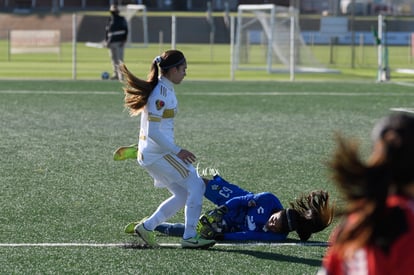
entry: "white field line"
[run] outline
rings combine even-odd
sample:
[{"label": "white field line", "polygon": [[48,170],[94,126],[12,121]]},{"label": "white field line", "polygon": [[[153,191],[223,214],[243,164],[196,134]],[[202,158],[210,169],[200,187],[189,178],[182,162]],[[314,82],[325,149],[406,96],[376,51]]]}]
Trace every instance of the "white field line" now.
[{"label": "white field line", "polygon": [[176,93],[179,95],[184,95],[188,96],[193,95],[197,96],[201,95],[202,96],[334,96],[351,97],[380,96],[378,97],[386,96],[384,97],[414,96],[414,92],[412,93],[404,93],[406,94],[398,93],[400,94],[389,92],[391,93],[382,93],[362,92],[354,93],[338,92],[334,93],[330,92],[239,92],[207,92],[205,93]]},{"label": "white field line", "polygon": [[[179,95],[194,96],[337,96],[352,97],[360,96],[358,97],[374,96],[385,97],[414,96],[414,92],[412,93],[398,94],[390,92],[391,93],[366,93],[362,92],[354,93],[340,93],[318,92],[244,92],[240,93],[234,92],[207,92],[203,93],[178,93]],[[121,92],[99,91],[89,91],[85,92],[79,91],[39,91],[19,90],[15,91],[9,90],[0,91],[0,94],[34,94],[57,95],[104,95],[108,96],[117,95],[121,95]],[[389,109],[392,111],[414,113],[414,109],[410,107],[394,107]],[[411,86],[410,84],[404,83],[396,83],[396,85],[402,85]]]},{"label": "white field line", "polygon": [[414,83],[408,82],[393,82],[394,84],[402,86],[414,87]]},{"label": "white field line", "polygon": [[[0,243],[0,248],[3,247],[9,248],[18,247],[108,247],[129,248],[133,248],[142,247],[142,243]],[[267,246],[271,247],[276,246],[320,246],[325,247],[329,245],[327,242],[288,242],[282,243],[256,243],[250,242],[248,243],[218,243],[213,247],[229,247],[246,246],[250,247],[257,246]],[[160,247],[181,247],[180,243],[159,243]]]},{"label": "white field line", "polygon": [[410,113],[414,113],[414,108],[409,108],[400,107],[396,108],[390,108],[391,111],[401,112]]},{"label": "white field line", "polygon": [[[263,96],[363,96],[385,96],[389,97],[410,96],[414,97],[414,93],[391,93],[393,92],[386,93],[364,92],[355,92],[351,93],[341,92],[334,93],[330,92],[223,92],[183,93],[177,92],[177,95],[196,96]],[[19,90],[0,90],[0,94],[20,94],[24,95],[28,94],[39,95],[91,95],[122,95],[122,91],[81,91],[41,91]]]},{"label": "white field line", "polygon": [[41,91],[21,90],[0,90],[0,94],[20,94],[25,95],[29,94],[38,95],[122,95],[122,91],[117,92],[105,91],[53,91]]}]

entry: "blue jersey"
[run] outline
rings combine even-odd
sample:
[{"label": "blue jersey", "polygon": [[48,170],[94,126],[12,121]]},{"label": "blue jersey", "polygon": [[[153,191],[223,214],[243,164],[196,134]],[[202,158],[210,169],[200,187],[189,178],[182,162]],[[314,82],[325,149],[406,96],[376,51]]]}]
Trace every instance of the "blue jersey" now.
[{"label": "blue jersey", "polygon": [[224,205],[228,200],[232,198],[249,194],[253,194],[252,193],[244,190],[238,186],[230,183],[225,180],[218,175],[215,175],[212,180],[207,183],[206,188],[204,195],[207,199],[213,203],[218,206]]},{"label": "blue jersey", "polygon": [[[282,241],[286,239],[287,234],[278,234],[271,232],[267,232],[263,229],[266,223],[272,214],[278,211],[283,210],[283,206],[277,197],[271,193],[267,192],[255,194],[242,189],[236,185],[229,183],[216,174],[213,179],[208,182],[205,193],[205,197],[218,206],[227,205],[228,211],[223,218],[227,225],[227,229],[224,234],[224,240],[243,241],[249,240],[264,241]],[[248,208],[248,204],[252,199],[256,205]]]},{"label": "blue jersey", "polygon": [[[268,220],[273,213],[283,210],[283,206],[277,197],[271,193],[267,192],[255,194],[248,194],[244,196],[234,197],[225,203],[229,211],[222,217],[225,221],[229,232],[259,232],[264,233],[268,232],[264,228]],[[248,205],[254,201],[254,206],[250,206]],[[275,233],[269,233],[273,235]]]}]

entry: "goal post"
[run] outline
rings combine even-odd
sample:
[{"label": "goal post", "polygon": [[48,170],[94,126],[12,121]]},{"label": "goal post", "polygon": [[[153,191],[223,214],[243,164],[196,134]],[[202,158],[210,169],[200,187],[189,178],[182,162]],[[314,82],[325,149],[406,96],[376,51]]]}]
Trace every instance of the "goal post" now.
[{"label": "goal post", "polygon": [[[128,4],[128,5],[121,7],[120,8],[122,13],[127,21],[129,30],[127,41],[127,45],[128,47],[132,47],[132,34],[136,32],[142,37],[143,42],[143,46],[146,47],[148,46],[148,27],[147,14],[147,10],[145,5],[133,4]],[[132,20],[134,17],[138,17],[141,19],[142,29],[141,31],[137,30],[134,29],[132,25]]]},{"label": "goal post", "polygon": [[386,39],[387,39],[386,30],[386,20],[384,15],[380,14],[378,16],[378,26],[377,37],[378,64],[377,81],[380,82],[385,81],[389,81],[390,79],[390,70],[388,62],[388,47]]},{"label": "goal post", "polygon": [[[242,53],[246,59],[248,54],[247,49],[251,41],[250,37],[246,37],[250,34],[247,33],[250,28],[258,19],[252,14],[249,16],[245,16],[246,13],[252,13],[265,10],[270,12],[270,21],[271,30],[265,34],[268,35],[268,39],[272,39],[273,33],[275,9],[275,5],[269,4],[264,4],[262,5],[238,5],[237,22],[236,37],[235,48],[234,52],[236,56],[234,59],[235,65],[231,67],[241,69],[242,67],[240,63],[242,63],[241,57]],[[271,60],[272,56],[271,45],[272,44],[268,43],[267,48],[266,63],[268,72],[271,70]],[[246,44],[244,49],[242,44]]]},{"label": "goal post", "polygon": [[256,5],[238,5],[237,20],[234,41],[231,41],[232,52],[231,65],[231,74],[233,77],[236,70],[264,70],[269,73],[280,72],[290,73],[292,79],[294,73],[301,72],[319,72],[323,73],[332,72],[323,66],[314,56],[310,48],[308,48],[300,32],[298,10],[291,7],[278,6],[273,4],[260,4]]}]

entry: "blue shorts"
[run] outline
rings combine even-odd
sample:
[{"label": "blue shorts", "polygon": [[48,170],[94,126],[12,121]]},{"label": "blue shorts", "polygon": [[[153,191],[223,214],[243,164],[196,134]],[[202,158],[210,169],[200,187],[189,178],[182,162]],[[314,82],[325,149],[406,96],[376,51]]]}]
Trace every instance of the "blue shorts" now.
[{"label": "blue shorts", "polygon": [[215,175],[212,180],[207,183],[205,192],[204,196],[213,203],[218,206],[224,205],[226,201],[232,198],[249,194],[253,194],[245,190],[236,185],[230,183],[226,181],[218,175]]}]

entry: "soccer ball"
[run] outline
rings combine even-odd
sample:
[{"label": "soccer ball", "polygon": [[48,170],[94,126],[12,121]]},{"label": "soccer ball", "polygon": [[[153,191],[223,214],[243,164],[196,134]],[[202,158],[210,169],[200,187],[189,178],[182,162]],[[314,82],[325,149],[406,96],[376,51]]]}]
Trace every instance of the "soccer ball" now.
[{"label": "soccer ball", "polygon": [[101,74],[101,78],[104,80],[109,79],[109,73],[108,72],[104,72]]}]

